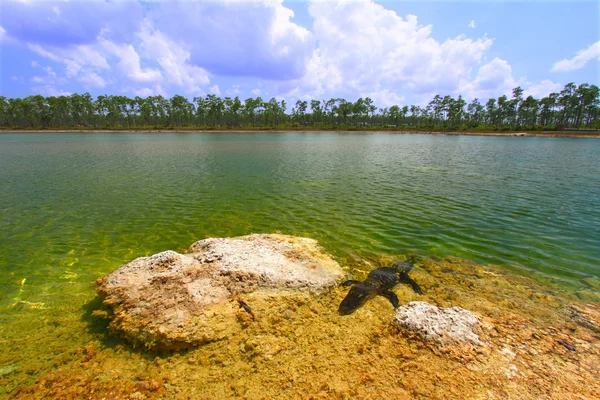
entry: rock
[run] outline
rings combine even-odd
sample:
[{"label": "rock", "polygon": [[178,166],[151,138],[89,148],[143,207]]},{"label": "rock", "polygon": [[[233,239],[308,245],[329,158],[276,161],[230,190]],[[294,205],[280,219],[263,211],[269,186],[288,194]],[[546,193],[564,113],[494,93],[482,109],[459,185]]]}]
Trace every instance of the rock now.
[{"label": "rock", "polygon": [[599,290],[585,288],[577,291],[575,294],[578,299],[585,302],[600,302],[600,294]]},{"label": "rock", "polygon": [[582,282],[594,289],[600,290],[600,278],[599,278],[595,276],[591,276],[593,277],[589,277],[582,279]]},{"label": "rock", "polygon": [[481,332],[480,325],[480,319],[474,314],[460,307],[444,308],[439,308],[428,303],[424,302],[411,302],[406,305],[399,307],[396,312],[393,322],[402,329],[418,335],[426,341],[443,346],[453,344],[462,344],[462,343],[485,346],[476,332]]},{"label": "rock", "polygon": [[168,251],[136,259],[98,281],[98,291],[105,305],[112,309],[112,320],[109,327],[134,342],[155,349],[181,349],[225,338],[237,328],[236,319],[240,308],[235,298],[242,294],[250,307],[283,296],[294,294],[322,294],[334,286],[344,277],[343,269],[312,239],[275,234],[258,234],[233,238],[210,238],[193,243],[186,255]]},{"label": "rock", "polygon": [[16,365],[6,365],[1,367],[0,368],[0,377],[2,377],[6,375],[8,375],[14,372],[18,369]]},{"label": "rock", "polygon": [[596,333],[600,333],[600,306],[594,304],[580,305],[572,304],[565,307],[565,310],[571,319],[580,325],[585,327]]}]

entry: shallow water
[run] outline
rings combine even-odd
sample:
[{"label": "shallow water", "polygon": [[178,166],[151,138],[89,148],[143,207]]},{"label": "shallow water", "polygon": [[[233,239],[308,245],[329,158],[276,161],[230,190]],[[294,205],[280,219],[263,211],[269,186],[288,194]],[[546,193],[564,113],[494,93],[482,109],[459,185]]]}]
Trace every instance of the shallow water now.
[{"label": "shallow water", "polygon": [[[33,377],[69,349],[90,339],[82,307],[94,297],[94,280],[133,258],[171,249],[181,251],[204,236],[233,236],[276,231],[315,238],[345,266],[359,268],[363,259],[416,252],[428,256],[452,256],[501,265],[519,271],[532,271],[576,287],[582,278],[600,274],[600,141],[550,138],[473,137],[375,133],[292,133],[29,133],[0,135],[0,350],[0,378],[19,371]],[[46,348],[37,348],[32,342],[44,335]]]}]

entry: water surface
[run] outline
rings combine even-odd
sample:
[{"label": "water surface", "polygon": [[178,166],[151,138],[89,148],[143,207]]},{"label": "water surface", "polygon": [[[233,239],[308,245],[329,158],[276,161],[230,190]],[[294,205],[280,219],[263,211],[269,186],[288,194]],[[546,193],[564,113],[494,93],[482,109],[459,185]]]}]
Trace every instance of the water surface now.
[{"label": "water surface", "polygon": [[[14,337],[39,328],[35,310],[63,310],[76,316],[94,295],[94,280],[133,258],[171,249],[181,251],[204,236],[233,236],[276,231],[315,238],[344,265],[360,266],[361,259],[383,255],[400,255],[414,252],[429,256],[454,256],[525,271],[535,271],[563,282],[577,284],[583,277],[600,276],[600,141],[548,138],[444,136],[419,134],[294,132],[284,133],[33,133],[0,134],[0,310],[5,336],[10,329],[12,335],[0,343],[0,347],[14,345]],[[48,332],[75,340],[82,335],[75,326],[61,330],[53,326]]]}]

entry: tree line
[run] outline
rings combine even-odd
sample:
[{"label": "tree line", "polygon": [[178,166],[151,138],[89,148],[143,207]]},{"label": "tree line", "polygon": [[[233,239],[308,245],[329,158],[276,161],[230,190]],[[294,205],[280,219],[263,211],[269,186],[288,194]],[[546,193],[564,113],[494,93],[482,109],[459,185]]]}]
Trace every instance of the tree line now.
[{"label": "tree line", "polygon": [[275,128],[354,129],[479,130],[558,130],[571,128],[600,129],[600,93],[597,85],[568,83],[559,93],[552,93],[539,100],[531,96],[524,98],[521,86],[513,89],[511,98],[505,95],[482,102],[476,98],[468,103],[460,96],[456,97],[436,95],[425,107],[410,105],[378,108],[369,97],[359,99],[354,102],[339,98],[324,100],[299,100],[290,108],[286,101],[272,98],[267,102],[260,97],[243,100],[229,97],[222,98],[212,94],[190,100],[178,94],[168,99],[162,96],[136,97],[113,95],[101,95],[94,99],[89,93],[47,97],[36,95],[20,98],[7,98],[0,95],[0,128],[35,129],[152,129],[185,128],[211,129],[246,128],[264,129]]}]

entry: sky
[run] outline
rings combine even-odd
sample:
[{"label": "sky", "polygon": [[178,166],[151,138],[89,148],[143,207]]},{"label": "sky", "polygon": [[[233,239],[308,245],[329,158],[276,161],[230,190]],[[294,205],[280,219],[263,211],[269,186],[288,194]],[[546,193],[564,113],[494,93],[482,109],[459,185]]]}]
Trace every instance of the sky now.
[{"label": "sky", "polygon": [[539,98],[558,91],[568,82],[600,84],[600,1],[500,1],[298,0],[0,0],[0,96],[23,97],[36,94],[54,96],[88,92],[95,96],[106,94],[145,97],[151,95],[171,96],[178,94],[191,98],[212,94],[229,97],[298,100],[371,97],[378,106],[425,104],[436,94],[483,100],[511,93],[514,87],[521,86],[527,94]]}]

